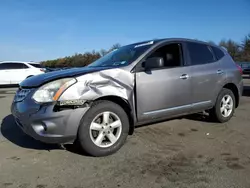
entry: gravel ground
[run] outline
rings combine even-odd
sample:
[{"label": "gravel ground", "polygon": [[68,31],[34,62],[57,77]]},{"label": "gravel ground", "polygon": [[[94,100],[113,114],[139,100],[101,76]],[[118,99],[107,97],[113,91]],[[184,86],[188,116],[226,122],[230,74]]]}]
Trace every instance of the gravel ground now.
[{"label": "gravel ground", "polygon": [[118,187],[125,187],[129,188],[140,187],[168,188],[175,187],[192,187],[203,188],[207,187],[218,188],[250,188],[250,112],[250,79],[245,79],[245,90],[240,106],[236,111],[235,115],[230,122],[223,124],[218,124],[210,122],[201,115],[193,115],[152,125],[136,128],[134,135],[128,137],[126,144],[115,154],[107,157],[95,158],[80,154],[71,146],[67,146],[66,149],[62,149],[56,145],[46,145],[32,139],[22,133],[20,129],[16,126],[10,113],[10,106],[15,90],[16,89],[0,89],[0,121],[1,125],[0,140],[0,187],[35,188],[70,188],[105,187],[109,188]]}]

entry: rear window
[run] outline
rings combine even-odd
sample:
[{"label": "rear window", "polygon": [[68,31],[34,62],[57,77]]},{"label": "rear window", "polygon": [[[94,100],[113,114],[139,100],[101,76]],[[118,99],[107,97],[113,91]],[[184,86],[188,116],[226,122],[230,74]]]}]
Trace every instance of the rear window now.
[{"label": "rear window", "polygon": [[225,55],[223,51],[216,47],[212,46],[212,49],[215,55],[218,60],[222,58],[223,56],[224,58],[224,54]]},{"label": "rear window", "polygon": [[203,44],[197,43],[188,42],[187,44],[191,61],[191,65],[197,65],[210,63],[216,61],[216,60],[213,54],[208,46]]},{"label": "rear window", "polygon": [[35,67],[38,68],[42,68],[41,64],[36,63],[38,64],[33,63],[29,63],[30,65]]}]

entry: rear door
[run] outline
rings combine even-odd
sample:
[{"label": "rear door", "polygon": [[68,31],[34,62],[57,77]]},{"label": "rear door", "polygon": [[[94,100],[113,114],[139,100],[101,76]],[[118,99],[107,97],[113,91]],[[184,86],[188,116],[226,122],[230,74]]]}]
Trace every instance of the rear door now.
[{"label": "rear door", "polygon": [[[161,118],[175,116],[173,115],[182,114],[188,112],[191,108],[191,82],[189,78],[190,73],[190,67],[184,66],[183,56],[182,49],[182,43],[172,43],[170,44],[166,44],[156,49],[146,56],[143,61],[138,64],[136,70],[136,100],[137,116],[139,121],[144,121]],[[145,59],[153,57],[163,57],[165,66],[159,69],[152,69],[149,71],[145,71],[142,65]]]},{"label": "rear door", "polygon": [[191,69],[192,75],[191,79],[192,91],[192,96],[193,110],[196,111],[203,110],[209,108],[213,106],[213,101],[216,94],[217,96],[218,85],[220,85],[220,81],[224,73],[221,68],[220,63],[215,56],[211,46],[207,45],[204,43],[186,42],[186,49],[188,50],[189,58],[188,62]]},{"label": "rear door", "polygon": [[8,74],[8,64],[6,63],[1,63],[0,66],[0,85],[10,84],[10,78]]},{"label": "rear door", "polygon": [[10,80],[11,84],[18,84],[24,80],[25,79],[26,79],[29,73],[29,67],[23,63],[10,63],[10,67],[9,72]]}]

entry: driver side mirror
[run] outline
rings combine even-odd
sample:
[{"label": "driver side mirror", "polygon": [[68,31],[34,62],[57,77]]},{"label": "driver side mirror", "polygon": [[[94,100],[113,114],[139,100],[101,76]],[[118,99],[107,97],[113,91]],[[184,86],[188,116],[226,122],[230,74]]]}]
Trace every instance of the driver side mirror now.
[{"label": "driver side mirror", "polygon": [[142,65],[145,69],[146,70],[151,70],[151,69],[164,67],[164,59],[160,57],[151,57],[153,58],[148,58],[145,62],[144,61]]}]

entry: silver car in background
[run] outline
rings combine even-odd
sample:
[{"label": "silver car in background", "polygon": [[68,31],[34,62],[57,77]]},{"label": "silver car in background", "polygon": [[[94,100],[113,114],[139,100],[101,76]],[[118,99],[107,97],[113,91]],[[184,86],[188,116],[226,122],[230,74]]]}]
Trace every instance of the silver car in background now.
[{"label": "silver car in background", "polygon": [[27,79],[21,83],[13,101],[11,109],[17,123],[25,133],[38,140],[48,143],[78,143],[84,151],[93,156],[104,156],[114,153],[122,147],[128,135],[132,134],[135,126],[199,112],[207,111],[214,120],[222,123],[230,120],[239,104],[243,89],[242,74],[241,68],[236,65],[226,50],[214,45],[199,41],[188,39],[180,39],[171,38],[141,42],[124,46],[107,54],[86,67],[52,72],[32,77]]}]

